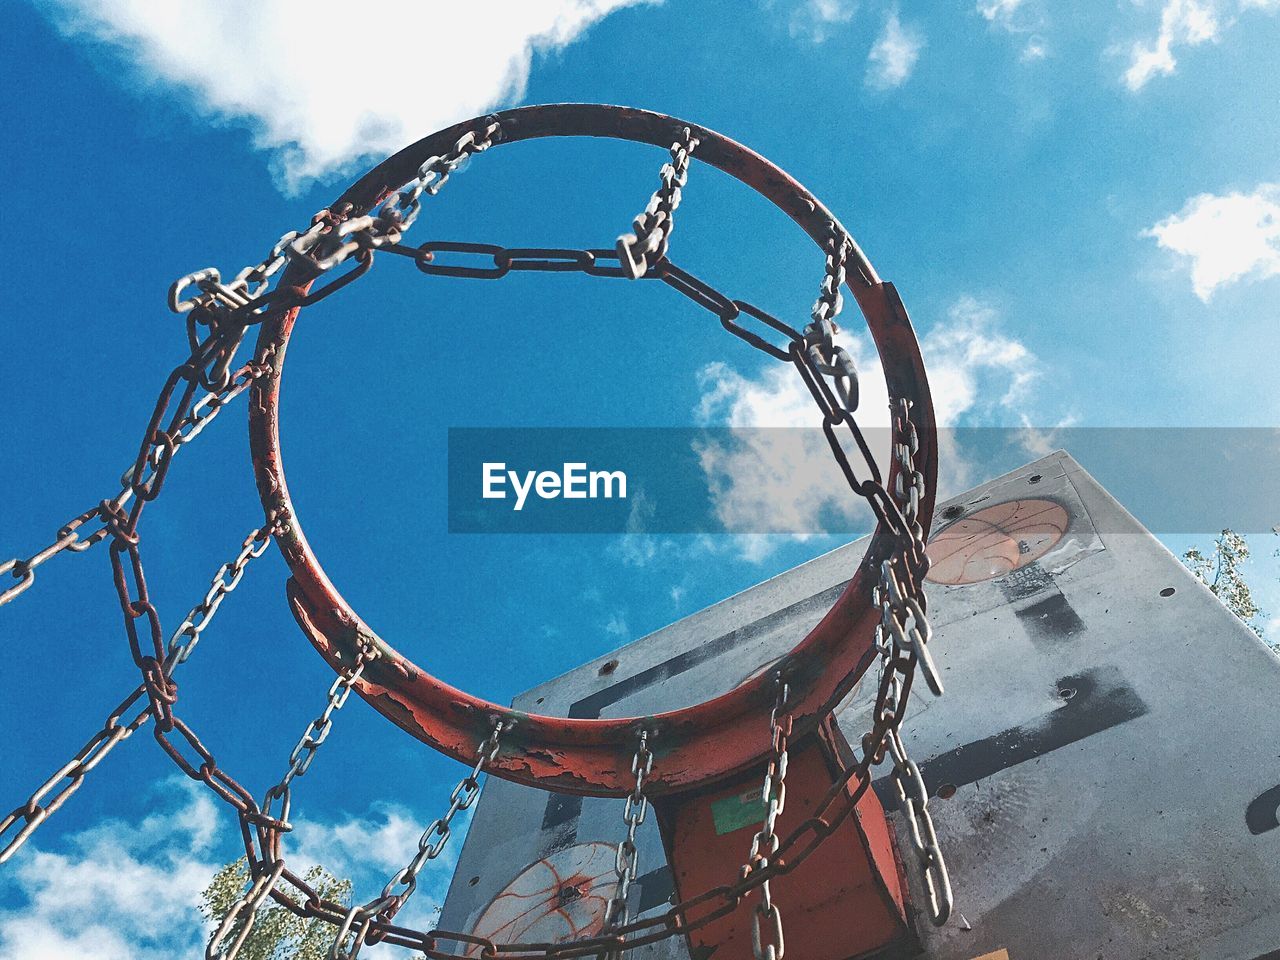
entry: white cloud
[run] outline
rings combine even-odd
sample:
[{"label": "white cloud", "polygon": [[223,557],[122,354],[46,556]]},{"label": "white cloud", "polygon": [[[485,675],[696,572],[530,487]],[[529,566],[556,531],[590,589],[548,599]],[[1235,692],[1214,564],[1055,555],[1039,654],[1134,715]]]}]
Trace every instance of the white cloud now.
[{"label": "white cloud", "polygon": [[[787,531],[790,538],[806,540],[805,531],[821,530],[823,518],[867,519],[859,500],[850,493],[821,431],[816,404],[791,365],[770,365],[755,376],[744,375],[719,362],[704,367],[701,376],[703,393],[697,413],[701,422],[737,428],[734,444],[707,442],[698,451],[720,522],[730,531],[756,531],[736,537],[735,547],[742,557],[755,562],[767,556],[783,537],[761,531]],[[920,338],[939,426],[1023,423],[1033,383],[1039,375],[1039,361],[1023,343],[1001,331],[997,311],[967,295],[955,301],[945,320]],[[877,355],[866,337],[842,331],[836,341],[852,355],[860,380],[859,422],[882,469],[887,457],[889,397]],[[970,480],[970,468],[946,432],[941,435],[945,468],[941,493],[963,490]],[[812,428],[765,430],[740,428]]]},{"label": "white cloud", "polygon": [[1044,39],[1038,35],[1032,35],[1024,46],[1019,58],[1021,63],[1029,63],[1045,59],[1048,55],[1048,47]]},{"label": "white cloud", "polygon": [[[780,538],[766,531],[787,533],[789,537],[806,541],[818,528],[821,515],[850,520],[860,513],[819,427],[822,423],[813,399],[791,364],[769,364],[756,378],[745,376],[719,361],[705,366],[699,374],[702,394],[696,416],[700,423],[735,428],[732,444],[708,439],[695,449],[706,478],[717,518],[726,531],[738,533],[733,548],[750,562],[760,562],[776,548]],[[867,430],[888,427],[888,397],[876,355],[865,339],[841,330],[835,341],[850,353],[860,374],[860,424]],[[872,448],[879,463],[885,462],[887,450],[883,429],[870,436],[881,449]]]},{"label": "white cloud", "polygon": [[[180,777],[156,783],[148,803],[154,811],[137,820],[110,820],[65,837],[66,852],[53,852],[29,843],[0,875],[0,888],[11,887],[5,899],[20,905],[0,912],[0,957],[27,960],[165,960],[177,956],[201,956],[210,931],[198,910],[202,892],[222,865],[241,854],[233,821],[205,788]],[[318,862],[336,876],[353,879],[355,896],[365,901],[379,893],[389,876],[409,861],[425,826],[399,807],[376,807],[367,815],[329,823],[298,817],[285,842],[286,860],[299,875]],[[424,923],[444,897],[466,826],[465,813],[454,821],[455,836],[440,858],[428,864],[420,876],[418,893],[401,915],[406,924]]]},{"label": "white cloud", "polygon": [[[561,49],[610,12],[644,0],[513,0],[425,5],[419,0],[369,0],[356,6],[327,0],[316,4],[296,0],[50,0],[54,18],[66,35],[102,42],[122,53],[145,84],[177,87],[191,97],[204,115],[251,125],[255,146],[269,152],[283,189],[294,193],[314,180],[350,172],[361,162],[390,153],[437,129],[523,98],[534,52]],[[369,38],[362,37],[360,26],[374,25]]]},{"label": "white cloud", "polygon": [[986,20],[993,22],[1008,22],[1025,0],[978,0],[977,10]]},{"label": "white cloud", "polygon": [[1201,194],[1188,200],[1181,211],[1162,220],[1142,235],[1156,239],[1160,247],[1174,252],[1189,262],[1193,289],[1200,300],[1208,302],[1216,288],[1246,279],[1262,279],[1280,274],[1280,184],[1262,184],[1249,194],[1235,192],[1224,195]]},{"label": "white cloud", "polygon": [[657,509],[642,488],[632,496],[624,533],[610,545],[610,550],[626,566],[645,567],[660,556],[670,552],[674,545],[670,539],[650,533],[649,528]]},{"label": "white cloud", "polygon": [[792,11],[789,21],[789,32],[793,38],[807,40],[814,43],[822,43],[834,33],[835,29],[851,22],[857,11],[857,3],[852,0],[802,0]]},{"label": "white cloud", "polygon": [[902,24],[896,11],[891,11],[880,34],[873,45],[869,54],[865,82],[869,87],[879,90],[886,90],[900,86],[909,78],[915,67],[925,42],[918,29]]},{"label": "white cloud", "polygon": [[979,0],[975,10],[994,27],[1013,37],[1026,38],[1019,55],[1019,62],[1026,64],[1045,59],[1049,54],[1049,44],[1041,32],[1047,25],[1047,20],[1039,5],[1021,0]]},{"label": "white cloud", "polygon": [[286,841],[287,856],[309,866],[319,864],[335,876],[355,878],[355,874],[365,871],[378,873],[393,872],[402,867],[416,847],[424,826],[402,808],[379,804],[366,816],[333,823],[299,818]]},{"label": "white cloud", "polygon": [[[1021,341],[1002,332],[996,309],[970,296],[962,296],[949,308],[947,321],[929,330],[921,339],[921,351],[926,363],[938,427],[1009,425],[1010,421],[1026,426],[1032,401],[1031,388],[1041,374],[1040,362]],[[962,492],[978,479],[978,469],[958,446],[955,433],[943,428],[939,434],[939,462],[938,496],[941,500]],[[1035,432],[1025,431],[1018,438],[1031,456],[1043,456],[1030,442],[1039,439]]]},{"label": "white cloud", "polygon": [[1019,446],[1030,455],[1038,459],[1047,456],[1062,447],[1061,432],[1076,425],[1078,419],[1073,415],[1064,416],[1054,427],[1044,428],[1034,426],[1030,417],[1024,414],[1020,418],[1022,426],[1017,435]]},{"label": "white cloud", "polygon": [[995,309],[970,296],[962,296],[949,308],[947,322],[931,328],[921,339],[921,351],[926,360],[936,416],[940,426],[972,425],[1003,420],[1008,411],[1020,417],[1029,398],[1030,385],[1039,377],[1039,362],[1023,343],[999,330],[999,317]]},{"label": "white cloud", "polygon": [[[704,393],[698,413],[701,420],[734,428],[731,442],[713,438],[700,443],[696,449],[718,520],[726,531],[740,533],[739,552],[748,559],[759,560],[768,555],[777,543],[768,533],[788,533],[804,541],[822,528],[821,518],[855,522],[864,517],[837,464],[821,429],[821,418],[813,400],[792,365],[768,366],[757,379],[745,376],[720,363],[713,363],[702,370],[701,382]],[[876,355],[862,340],[842,331],[835,340],[850,353],[860,374],[859,422],[882,469],[887,457],[888,396]]]},{"label": "white cloud", "polygon": [[1266,12],[1280,12],[1280,0],[1162,0],[1159,29],[1153,39],[1133,43],[1127,52],[1128,66],[1121,79],[1131,91],[1138,91],[1154,78],[1173,74],[1177,66],[1175,52],[1178,47],[1191,47],[1219,40],[1224,32],[1236,24],[1240,14],[1255,10]]},{"label": "white cloud", "polygon": [[202,954],[206,933],[197,909],[201,893],[220,864],[209,847],[216,832],[217,811],[213,799],[202,787],[183,781],[170,781],[156,787],[163,808],[136,822],[108,821],[71,836],[66,853],[56,853],[30,845],[11,862],[4,880],[17,888],[25,904],[0,914],[0,956],[38,960],[149,960]]},{"label": "white cloud", "polygon": [[1216,39],[1220,30],[1219,14],[1216,3],[1199,0],[1167,0],[1162,10],[1159,31],[1154,41],[1134,43],[1130,51],[1130,63],[1123,76],[1124,83],[1132,91],[1141,90],[1154,76],[1173,74],[1176,64],[1173,50],[1178,45],[1194,46]]}]

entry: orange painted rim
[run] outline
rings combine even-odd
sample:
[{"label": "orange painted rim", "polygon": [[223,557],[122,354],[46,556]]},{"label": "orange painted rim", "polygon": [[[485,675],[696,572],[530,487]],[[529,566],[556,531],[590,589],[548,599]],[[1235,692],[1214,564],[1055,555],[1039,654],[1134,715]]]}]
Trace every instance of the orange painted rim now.
[{"label": "orange painted rim", "polygon": [[[434,677],[386,643],[354,611],[328,577],[308,543],[288,492],[279,437],[279,400],[283,363],[300,307],[263,321],[257,351],[276,350],[271,373],[255,382],[250,408],[250,438],[260,496],[267,513],[288,520],[276,539],[292,574],[287,586],[292,612],[307,636],[335,671],[348,667],[362,642],[376,643],[383,655],[368,667],[356,691],[400,727],[436,749],[467,764],[498,719],[507,724],[497,758],[486,768],[494,775],[551,791],[621,797],[632,788],[631,762],[640,728],[647,730],[656,760],[646,791],[652,795],[688,790],[740,771],[766,755],[770,744],[768,717],[775,695],[772,670],[714,699],[676,711],[646,717],[582,720],[523,713],[477,698]],[[482,121],[498,120],[503,132],[498,145],[551,136],[611,137],[667,147],[686,126],[700,141],[694,158],[736,177],[787,213],[821,247],[836,217],[791,176],[749,149],[704,127],[647,111],[595,104],[562,104],[525,107],[458,124],[433,134],[384,161],[349,188],[335,204],[350,203],[359,216],[409,181],[426,158],[441,154]],[[811,730],[831,711],[877,658],[872,635],[880,614],[871,603],[880,561],[892,553],[896,536],[880,524],[846,590],[823,619],[777,665],[786,673],[797,735]],[[932,516],[937,466],[936,428],[927,381],[914,330],[893,285],[881,281],[855,245],[846,289],[859,306],[879,354],[891,397],[907,400],[919,443],[914,465],[926,479],[917,519],[927,531]],[[280,283],[305,291],[313,278],[291,260]],[[891,490],[898,467],[895,462],[885,483]]]}]

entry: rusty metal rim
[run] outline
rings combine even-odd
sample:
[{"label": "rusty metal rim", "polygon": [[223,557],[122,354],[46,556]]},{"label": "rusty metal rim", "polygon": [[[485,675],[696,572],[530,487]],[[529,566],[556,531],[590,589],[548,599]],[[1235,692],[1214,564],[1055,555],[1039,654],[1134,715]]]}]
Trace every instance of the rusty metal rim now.
[{"label": "rusty metal rim", "polygon": [[[687,790],[737,772],[764,756],[770,747],[768,715],[775,698],[771,670],[721,696],[681,710],[639,718],[580,720],[523,713],[474,697],[431,676],[386,643],[356,614],[329,580],[301,530],[285,481],[279,434],[279,395],[284,356],[300,309],[266,320],[259,334],[257,353],[274,346],[276,359],[271,373],[254,384],[249,421],[251,447],[261,499],[268,514],[288,518],[276,539],[292,575],[286,587],[295,618],[330,666],[339,671],[350,665],[361,642],[372,642],[382,651],[357,688],[361,696],[403,729],[446,755],[467,762],[498,718],[511,725],[490,773],[549,791],[620,797],[631,789],[630,765],[640,727],[649,731],[656,759],[647,792],[656,795]],[[707,128],[648,111],[598,104],[554,104],[520,108],[493,115],[503,130],[498,145],[549,136],[590,136],[632,140],[666,148],[686,125],[700,141],[695,158],[730,174],[782,209],[821,247],[836,217],[789,175],[753,151]],[[812,730],[852,688],[876,657],[872,634],[879,615],[870,600],[879,561],[892,551],[893,535],[880,524],[852,581],[820,623],[777,665],[788,673],[797,734]],[[880,280],[855,244],[847,287],[863,313],[878,350],[891,397],[908,399],[920,443],[916,466],[927,479],[918,519],[928,529],[936,484],[936,431],[930,395],[916,337],[895,289]],[[424,159],[444,152],[484,117],[434,133],[387,159],[351,186],[335,204],[350,203],[356,214],[366,212],[413,177]],[[305,290],[312,278],[291,261],[280,284]]]}]

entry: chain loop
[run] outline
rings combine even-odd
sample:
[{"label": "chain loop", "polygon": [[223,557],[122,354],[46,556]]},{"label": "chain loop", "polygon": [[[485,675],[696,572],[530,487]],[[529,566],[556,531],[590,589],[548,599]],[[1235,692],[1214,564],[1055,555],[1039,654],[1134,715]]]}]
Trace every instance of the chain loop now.
[{"label": "chain loop", "polygon": [[[837,342],[841,292],[851,258],[864,285],[877,283],[844,228],[830,223],[824,279],[803,333],[745,301],[732,299],[665,258],[696,138],[686,126],[673,143],[658,191],[614,249],[506,248],[486,244],[432,242],[409,248],[400,242],[421,211],[422,195],[434,195],[469,158],[502,138],[497,120],[487,118],[457,140],[451,151],[423,162],[413,181],[368,213],[346,206],[319,211],[307,229],[283,235],[264,258],[225,281],[215,268],[196,271],[177,280],[168,293],[171,310],[186,315],[191,356],[171,373],[155,405],[135,461],[121,478],[121,493],[68,521],[48,546],[27,558],[0,562],[0,606],[31,587],[37,567],[63,551],[81,552],[106,539],[130,649],[143,680],[78,754],[0,824],[0,837],[15,826],[18,834],[0,853],[2,862],[79,786],[85,776],[113,747],[154,716],[156,740],[180,768],[238,811],[250,869],[250,883],[210,940],[207,957],[232,960],[246,941],[256,911],[269,896],[298,916],[319,918],[336,928],[331,958],[353,960],[366,942],[417,948],[436,960],[456,955],[439,949],[439,940],[479,950],[486,960],[513,953],[523,960],[608,956],[696,930],[730,914],[753,889],[760,893],[753,911],[752,943],[757,960],[783,960],[782,913],[772,899],[770,881],[797,868],[850,814],[871,783],[870,767],[892,755],[894,780],[935,923],[945,922],[953,901],[919,769],[905,754],[900,729],[916,666],[936,694],[943,688],[928,648],[931,636],[922,581],[927,568],[920,505],[928,490],[917,460],[920,442],[907,399],[894,399],[891,483],[886,486],[856,420],[858,381],[852,358]],[[652,769],[651,732],[641,729],[631,768],[636,781],[622,808],[626,834],[615,850],[616,887],[602,933],[563,944],[497,944],[489,939],[441,930],[420,933],[391,922],[416,888],[419,872],[446,849],[455,815],[476,803],[480,775],[499,753],[500,721],[480,744],[473,767],[450,794],[448,811],[426,827],[413,857],[371,902],[353,908],[329,901],[286,867],[279,848],[289,825],[291,782],[305,773],[332,728],[332,720],[379,651],[365,645],[329,689],[326,706],[290,753],[288,772],[265,795],[263,806],[219,768],[211,752],[174,710],[178,692],[172,673],[188,659],[223,601],[288,517],[271,517],[215,575],[209,589],[165,645],[140,558],[138,524],[144,505],[159,495],[177,450],[195,438],[229,401],[273,368],[271,352],[233,373],[230,367],[248,326],[277,311],[317,302],[369,271],[376,250],[410,258],[423,273],[494,279],[516,272],[580,272],[594,276],[660,280],[718,318],[725,330],[775,359],[795,365],[816,403],[828,441],[846,479],[892,537],[872,599],[881,611],[874,638],[881,657],[881,678],[862,756],[801,824],[783,837],[777,828],[785,807],[788,745],[792,730],[788,685],[781,673],[770,721],[770,752],[761,795],[765,814],[738,879],[675,904],[657,916],[630,921],[627,901],[638,870],[637,831],[649,811],[643,787]],[[311,292],[270,285],[287,263],[294,260],[312,280],[351,259],[355,266]],[[847,426],[864,464],[856,472],[836,433]]]},{"label": "chain loop", "polygon": [[[649,746],[649,732],[641,728],[631,766],[635,784],[624,802],[623,818],[626,828],[625,835],[615,848],[615,871],[617,882],[613,896],[607,901],[603,929],[605,934],[626,927],[629,916],[629,899],[631,887],[638,875],[639,865],[639,852],[636,837],[638,827],[646,820],[648,800],[644,792],[645,781],[652,770],[654,757]],[[609,960],[616,960],[626,948],[624,934],[619,934],[612,948],[601,955]]]},{"label": "chain loop", "polygon": [[[172,312],[196,316],[197,321],[225,331],[238,327],[242,336],[244,325],[262,320],[268,309],[285,309],[299,304],[303,298],[283,302],[268,292],[272,279],[291,259],[306,263],[315,275],[330,271],[358,253],[396,244],[420,214],[422,193],[434,196],[471,155],[484,151],[501,137],[500,124],[491,117],[481,129],[466,132],[448,153],[427,159],[420,167],[414,180],[383,203],[376,213],[352,216],[350,210],[322,209],[315,214],[307,230],[287,232],[274,244],[264,259],[239,271],[231,281],[224,283],[219,270],[209,267],[181,276],[169,287],[168,304]],[[186,296],[191,287],[200,292]],[[306,300],[314,303],[315,295]]]},{"label": "chain loop", "polygon": [[[748,856],[741,873],[743,879],[767,869],[778,852],[780,842],[776,830],[778,818],[785,809],[785,782],[788,760],[788,742],[792,728],[792,715],[786,712],[790,690],[781,672],[775,678],[777,696],[770,714],[770,734],[771,748],[760,798],[765,812],[761,828],[753,837]],[[760,901],[752,911],[752,944],[756,960],[782,960],[784,953],[782,918],[778,905],[772,901],[770,883],[767,876],[759,885]]]},{"label": "chain loop", "polygon": [[[84,552],[110,536],[109,518],[125,507],[133,496],[135,462],[120,477],[120,493],[76,516],[58,530],[54,542],[24,560],[15,558],[0,564],[0,575],[9,574],[19,582],[0,592],[0,607],[34,585],[36,568],[63,551]],[[196,438],[223,408],[269,371],[273,347],[261,359],[253,361],[240,368],[220,390],[207,392],[177,423],[163,446],[149,448],[145,457],[145,472],[137,481],[145,489],[155,481],[155,470],[163,460],[171,460],[182,447]],[[105,521],[97,530],[86,533],[82,528],[96,518]]]},{"label": "chain loop", "polygon": [[633,232],[619,236],[616,246],[618,258],[627,277],[637,279],[643,276],[665,257],[674,223],[673,216],[681,201],[683,188],[687,181],[689,159],[699,142],[688,127],[684,127],[670,147],[671,160],[660,169],[661,186],[653,195],[645,209],[633,222]]},{"label": "chain loop", "polygon": [[917,764],[908,757],[898,730],[892,730],[886,739],[894,764],[892,778],[898,796],[899,806],[908,826],[908,836],[919,867],[926,891],[930,921],[936,926],[944,924],[949,917],[953,906],[953,899],[948,870],[939,846],[929,807],[928,791]]},{"label": "chain loop", "polygon": [[[450,794],[450,805],[446,813],[432,822],[420,837],[417,851],[407,865],[390,878],[378,897],[362,905],[353,905],[343,916],[329,954],[330,960],[354,960],[366,942],[376,942],[382,938],[380,932],[400,910],[416,890],[418,875],[426,864],[440,856],[451,836],[451,822],[458,813],[471,807],[479,795],[479,776],[498,755],[502,733],[510,727],[502,721],[496,721],[488,736],[477,747],[476,758],[469,773],[461,779]],[[374,940],[370,940],[370,932],[376,922],[379,928]]]},{"label": "chain loop", "polygon": [[[291,802],[291,786],[294,780],[307,772],[319,748],[327,740],[333,725],[333,715],[345,705],[353,688],[359,683],[367,666],[380,656],[380,651],[368,641],[360,646],[352,663],[335,678],[328,690],[324,709],[307,727],[288,757],[289,766],[281,780],[266,791],[262,805],[260,817],[272,832],[273,846],[278,840],[278,835],[291,829],[289,818]],[[273,815],[272,810],[277,800],[280,804],[279,816]]]},{"label": "chain loop", "polygon": [[[148,692],[145,682],[133,690],[109,715],[104,724],[74,756],[70,761],[58,770],[21,805],[0,821],[0,838],[17,825],[18,831],[0,851],[0,863],[7,861],[49,816],[58,810],[81,786],[85,777],[119,744],[152,718],[151,705],[144,705],[127,723],[122,720]],[[235,570],[234,582],[218,597],[218,602],[238,584],[248,563],[262,554],[271,537],[271,525],[265,525],[246,536],[242,550],[230,564],[223,564],[214,578],[215,585],[221,583],[224,571]],[[190,657],[199,639],[199,633],[207,626],[217,609],[215,604],[202,618],[199,630],[193,633],[183,630],[202,607],[199,603],[169,642],[165,665],[170,672]],[[48,803],[41,802],[56,789]]]}]

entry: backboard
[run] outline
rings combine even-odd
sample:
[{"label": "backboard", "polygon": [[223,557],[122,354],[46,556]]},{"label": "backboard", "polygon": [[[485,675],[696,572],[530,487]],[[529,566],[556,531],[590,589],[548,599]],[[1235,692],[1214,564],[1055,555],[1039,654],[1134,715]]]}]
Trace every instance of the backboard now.
[{"label": "backboard", "polygon": [[[947,926],[914,923],[918,945],[903,953],[942,960],[1135,960],[1149,958],[1280,959],[1280,748],[1280,661],[1066,453],[1058,452],[941,504],[933,531],[929,590],[934,653],[948,693],[914,697],[903,732],[910,754],[920,762],[955,893],[955,912]],[[526,692],[514,707],[579,718],[640,716],[711,697],[747,679],[794,645],[838,596],[866,546],[855,541]],[[480,800],[442,913],[441,926],[506,939],[555,941],[591,931],[613,861],[601,844],[616,844],[622,827],[620,801],[543,793],[491,778]],[[650,820],[640,829],[640,879],[632,890],[631,916],[663,910],[675,888],[657,828]],[[833,915],[819,904],[788,905],[787,922],[819,927],[835,940],[859,918]],[[836,713],[851,740],[867,727],[871,693],[864,682]],[[636,949],[636,957],[686,960],[686,943],[678,938]],[[744,855],[757,823],[728,816],[716,830],[740,831]],[[895,808],[885,780],[875,783],[888,812]],[[914,903],[922,894],[909,868]]]}]

